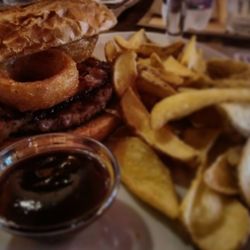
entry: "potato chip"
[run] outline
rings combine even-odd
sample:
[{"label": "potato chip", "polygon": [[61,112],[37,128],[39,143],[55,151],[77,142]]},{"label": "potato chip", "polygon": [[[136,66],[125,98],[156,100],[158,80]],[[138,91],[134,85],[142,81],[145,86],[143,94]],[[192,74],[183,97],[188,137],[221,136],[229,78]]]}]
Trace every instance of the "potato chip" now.
[{"label": "potato chip", "polygon": [[136,95],[130,87],[124,95],[121,100],[121,105],[124,117],[128,125],[134,129],[136,134],[138,135],[148,143],[161,152],[180,160],[185,161],[189,161],[195,159],[199,154],[199,152],[179,139],[171,130],[169,127],[165,127],[157,131],[153,131],[150,126],[149,113]]},{"label": "potato chip", "polygon": [[136,83],[139,89],[145,92],[150,93],[155,96],[162,98],[166,97],[175,93],[176,93],[176,90],[167,83],[160,78],[158,77],[150,71],[144,70],[140,73],[140,77],[141,79],[136,81]]},{"label": "potato chip", "polygon": [[[187,43],[180,41],[164,46],[150,41],[144,30],[140,30],[127,39],[119,36],[105,46],[106,59],[114,65],[114,86],[120,100],[121,116],[125,121],[123,129],[110,141],[122,169],[122,179],[127,188],[144,201],[171,218],[180,217],[190,235],[196,247],[203,250],[238,250],[250,234],[250,223],[248,211],[245,206],[250,204],[250,161],[247,154],[249,141],[246,146],[242,157],[242,146],[250,134],[250,75],[250,65],[228,59],[205,60],[202,50],[197,46],[196,37],[192,37]],[[155,150],[168,156],[162,158],[168,163],[176,183],[183,185],[184,181],[187,187],[197,170],[197,175],[183,201],[178,215],[178,202],[174,188],[174,184],[168,170],[153,151]],[[240,196],[245,199],[247,204],[243,204]],[[141,138],[132,137],[135,134]]]},{"label": "potato chip", "polygon": [[250,139],[248,139],[248,140],[245,146],[244,145],[243,153],[239,166],[238,172],[239,184],[241,191],[242,194],[244,198],[248,205],[249,207],[250,205]]},{"label": "potato chip", "polygon": [[105,57],[108,62],[113,63],[118,56],[119,55],[119,51],[118,50],[113,42],[114,41],[108,41],[105,45],[104,49],[105,55]]},{"label": "potato chip", "polygon": [[229,120],[234,128],[242,135],[246,137],[249,137],[250,135],[250,103],[223,103],[218,105],[219,109],[222,110]]},{"label": "potato chip", "polygon": [[149,56],[153,53],[156,53],[160,58],[165,59],[169,56],[172,55],[170,56],[178,57],[178,56],[181,52],[184,46],[184,42],[180,41],[178,41],[169,45],[163,46],[153,43],[145,43],[140,46],[136,51],[140,56],[145,57],[151,57]]},{"label": "potato chip", "polygon": [[148,42],[148,39],[145,33],[145,31],[146,30],[142,29],[137,32],[136,32],[127,40],[122,37],[123,36],[115,36],[114,39],[118,46],[122,48],[122,49],[129,50],[136,50],[144,43]]},{"label": "potato chip", "polygon": [[139,68],[141,68],[150,67],[151,65],[151,59],[149,58],[138,58],[137,63]]},{"label": "potato chip", "polygon": [[160,160],[151,148],[136,137],[124,137],[116,141],[112,148],[115,155],[121,168],[121,177],[123,182],[129,190],[137,196],[137,197],[167,216],[171,218],[177,218],[179,213],[179,208],[177,196],[174,187],[169,170]]},{"label": "potato chip", "polygon": [[195,180],[193,180],[192,184],[181,205],[181,218],[184,224],[191,233],[197,234],[201,236],[205,235],[211,231],[221,222],[223,209],[223,205],[220,196],[214,192],[210,190],[203,184],[202,177],[202,173],[201,169],[199,169]]},{"label": "potato chip", "polygon": [[114,67],[113,77],[114,81],[114,85],[116,92],[118,96],[122,96],[128,87],[134,85],[136,79],[138,74],[137,70],[136,59],[136,53],[132,51],[128,51],[123,53],[119,56],[115,62]]},{"label": "potato chip", "polygon": [[195,74],[184,66],[179,63],[174,57],[170,56],[168,60],[162,61],[161,59],[156,53],[152,53],[150,57],[151,61],[151,65],[159,72],[155,73],[158,75],[164,80],[175,85],[179,85],[183,83],[184,83],[183,77],[193,77],[196,75]]},{"label": "potato chip", "polygon": [[197,50],[197,55],[196,62],[193,66],[192,68],[196,73],[200,74],[200,75],[205,73],[207,69],[207,63],[204,57],[203,52],[202,50],[198,49]]},{"label": "potato chip", "polygon": [[[234,161],[235,157],[234,156],[232,160],[232,155],[236,153],[240,155],[241,153],[241,149],[237,147],[237,148],[230,149],[230,151],[218,156],[214,163],[207,169],[206,170],[204,174],[204,180],[208,187],[209,187],[213,190],[223,194],[226,195],[235,195],[239,193],[239,189],[237,175],[237,166],[239,162]],[[231,155],[231,159],[227,157]]]},{"label": "potato chip", "polygon": [[183,49],[183,50],[179,58],[179,60],[181,64],[186,66],[188,69],[192,69],[196,66],[198,61],[199,55],[197,51],[196,44],[196,38],[195,36],[191,36],[193,37],[188,41]]},{"label": "potato chip", "polygon": [[179,76],[174,74],[170,72],[167,72],[164,68],[162,64],[162,68],[157,68],[151,65],[146,65],[146,63],[142,64],[140,63],[138,66],[139,71],[149,71],[155,78],[159,78],[161,80],[166,82],[166,84],[169,84],[173,86],[174,88],[175,86],[177,87],[183,84],[183,78],[179,77]]},{"label": "potato chip", "polygon": [[209,89],[193,91],[183,92],[177,94],[166,98],[161,101],[155,105],[151,113],[151,125],[153,129],[158,129],[164,126],[167,122],[187,116],[196,111],[214,104],[225,102],[250,102],[250,89],[245,89],[239,88],[237,89]]},{"label": "potato chip", "polygon": [[183,65],[173,57],[171,56],[169,56],[163,63],[165,70],[172,73],[177,75],[181,77],[194,77],[194,73],[189,69]]},{"label": "potato chip", "polygon": [[154,52],[155,53],[153,53],[150,55],[151,65],[156,68],[161,70],[165,70],[165,68],[163,64],[163,62],[159,56]]},{"label": "potato chip", "polygon": [[221,250],[238,249],[246,242],[250,231],[250,218],[247,210],[240,202],[233,198],[229,199],[211,190],[204,184],[203,179],[202,170],[197,175],[196,179],[193,181],[192,185],[181,206],[181,217],[183,222],[191,236],[194,242],[200,249],[207,250],[213,250],[217,249]]}]

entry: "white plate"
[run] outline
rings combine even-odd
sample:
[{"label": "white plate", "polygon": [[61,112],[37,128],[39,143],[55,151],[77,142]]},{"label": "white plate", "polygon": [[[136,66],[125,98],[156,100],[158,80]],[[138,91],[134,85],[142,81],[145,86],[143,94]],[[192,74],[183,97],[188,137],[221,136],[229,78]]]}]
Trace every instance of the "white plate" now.
[{"label": "white plate", "polygon": [[[0,250],[78,250],[82,249],[87,250],[164,250],[190,250],[194,248],[184,241],[179,232],[183,229],[178,227],[179,223],[172,223],[165,218],[140,202],[131,195],[122,186],[119,192],[117,201],[112,206],[101,218],[88,228],[70,238],[60,237],[62,239],[37,241],[30,239],[12,236],[0,231]],[[94,55],[101,59],[104,59],[103,47],[106,41],[110,40],[115,35],[120,35],[127,37],[131,32],[124,33],[108,33],[100,36]],[[170,41],[166,35],[157,33],[149,33],[149,37],[153,40],[160,43],[165,44]],[[224,57],[224,55],[207,47],[202,47],[207,57]]]},{"label": "white plate", "polygon": [[[130,36],[133,32],[111,32],[113,33],[109,33],[101,34],[99,38],[98,43],[95,50],[94,55],[101,59],[104,59],[104,52],[103,48],[106,42],[110,40],[115,36],[118,35],[122,36],[126,38]],[[152,40],[159,44],[164,45],[168,44],[172,42],[176,39],[181,39],[179,38],[172,38],[167,35],[167,34],[152,32],[147,32],[148,37]],[[220,52],[202,44],[199,44],[199,46],[203,51],[206,58],[218,58],[218,57],[222,58],[226,58],[228,57],[224,54]]]}]

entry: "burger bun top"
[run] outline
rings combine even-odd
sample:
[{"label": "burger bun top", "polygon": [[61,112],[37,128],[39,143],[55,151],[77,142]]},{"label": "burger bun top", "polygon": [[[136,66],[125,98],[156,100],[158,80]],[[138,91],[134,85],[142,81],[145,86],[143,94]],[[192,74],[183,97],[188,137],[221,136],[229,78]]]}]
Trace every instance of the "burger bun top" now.
[{"label": "burger bun top", "polygon": [[86,38],[95,37],[101,32],[108,30],[116,24],[116,18],[111,10],[110,10],[104,5],[93,0],[53,0],[41,0],[32,4],[24,6],[14,7],[0,11],[0,62],[14,56],[29,54],[39,51],[48,49],[48,48],[61,46]]}]

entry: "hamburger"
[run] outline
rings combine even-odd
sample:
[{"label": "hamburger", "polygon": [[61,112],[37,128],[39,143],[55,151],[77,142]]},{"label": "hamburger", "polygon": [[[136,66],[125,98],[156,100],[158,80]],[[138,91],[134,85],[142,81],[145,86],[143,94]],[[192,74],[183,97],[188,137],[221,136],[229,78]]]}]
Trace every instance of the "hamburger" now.
[{"label": "hamburger", "polygon": [[93,0],[42,0],[33,4],[0,10],[0,142],[14,135],[22,135],[66,131],[70,131],[100,139],[104,138],[114,127],[117,123],[117,119],[112,115],[103,112],[111,100],[113,91],[112,86],[112,72],[110,64],[91,57],[100,33],[109,29],[116,24],[116,19],[113,13],[105,6]]}]

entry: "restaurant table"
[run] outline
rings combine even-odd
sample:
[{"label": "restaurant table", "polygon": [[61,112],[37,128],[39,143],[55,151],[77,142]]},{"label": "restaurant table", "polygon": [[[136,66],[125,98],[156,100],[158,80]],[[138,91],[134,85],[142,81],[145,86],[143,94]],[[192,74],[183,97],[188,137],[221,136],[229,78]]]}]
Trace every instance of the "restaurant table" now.
[{"label": "restaurant table", "polygon": [[[238,52],[242,53],[246,52],[250,52],[250,36],[245,38],[240,37],[236,35],[235,36],[231,36],[224,34],[217,35],[205,34],[197,34],[197,39],[199,42],[211,47],[227,55],[228,56],[232,57]],[[139,0],[131,7],[127,9],[120,14],[118,18],[118,24],[114,27],[112,31],[132,31],[137,30],[143,27],[137,24],[142,17],[144,16],[151,6],[155,0]],[[148,31],[152,31],[164,33],[165,32],[161,29],[144,27]],[[189,38],[194,33],[190,32],[184,32],[184,38]]]}]

